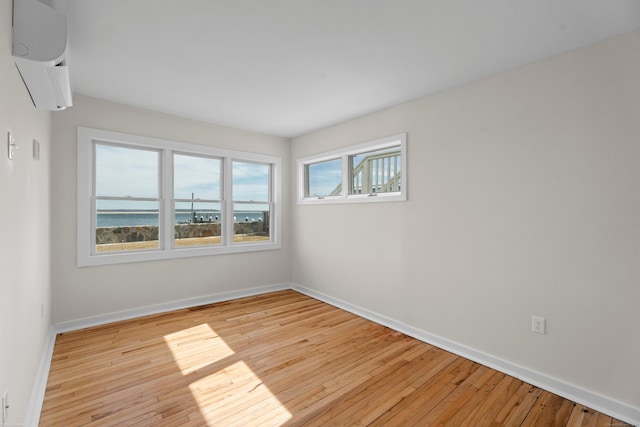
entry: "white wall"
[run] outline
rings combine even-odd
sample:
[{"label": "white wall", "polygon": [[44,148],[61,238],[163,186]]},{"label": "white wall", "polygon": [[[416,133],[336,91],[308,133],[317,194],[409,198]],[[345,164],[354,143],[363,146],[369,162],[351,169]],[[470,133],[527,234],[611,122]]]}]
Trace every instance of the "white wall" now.
[{"label": "white wall", "polygon": [[[28,404],[50,327],[51,289],[50,191],[51,153],[50,135],[51,127],[51,113],[36,110],[22,81],[11,55],[12,32],[11,28],[12,0],[0,0],[0,260],[0,394],[8,389],[10,404],[8,424],[17,425],[26,422]],[[12,131],[20,148],[13,160],[7,160],[7,131]],[[41,145],[41,157],[38,162],[32,158],[32,139],[37,139]]]},{"label": "white wall", "polygon": [[[287,140],[176,118],[76,96],[74,108],[53,115],[53,131],[50,144],[50,114],[34,110],[10,56],[11,0],[0,0],[0,50],[0,266],[0,392],[9,388],[12,402],[10,423],[23,422],[51,316],[51,268],[53,264],[54,323],[71,321],[185,299],[293,281],[298,284],[632,406],[640,409],[640,309],[640,167],[640,33],[636,32],[295,139],[290,148]],[[286,187],[283,203],[294,207],[284,215],[283,250],[99,267],[76,268],[75,170],[77,125],[282,156],[284,182],[288,182],[295,158],[405,131],[409,134],[409,201],[404,203],[312,206],[297,206]],[[542,337],[529,332],[532,313],[548,318],[548,334]],[[13,162],[6,159],[6,130],[11,130],[22,147]],[[31,159],[31,139],[41,141],[41,161]]]},{"label": "white wall", "polygon": [[[286,233],[280,250],[115,265],[77,268],[76,262],[76,130],[80,126],[252,152],[280,156],[283,162],[283,182],[289,182],[289,141],[283,138],[267,136],[132,108],[76,95],[73,108],[55,114],[53,118],[54,163],[53,172],[53,249],[54,324],[108,315],[115,313],[228,292],[240,291],[263,286],[290,282],[290,246]],[[284,207],[290,205],[289,188],[285,185],[283,201]],[[283,224],[289,221],[285,210]]]},{"label": "white wall", "polygon": [[[308,206],[294,205],[292,214],[293,282],[313,290],[578,387],[640,409],[640,147],[640,31],[587,47],[294,139],[291,160],[308,155],[402,132],[408,131],[408,201],[399,203]],[[547,317],[548,334],[543,336],[530,332],[532,314]]]}]

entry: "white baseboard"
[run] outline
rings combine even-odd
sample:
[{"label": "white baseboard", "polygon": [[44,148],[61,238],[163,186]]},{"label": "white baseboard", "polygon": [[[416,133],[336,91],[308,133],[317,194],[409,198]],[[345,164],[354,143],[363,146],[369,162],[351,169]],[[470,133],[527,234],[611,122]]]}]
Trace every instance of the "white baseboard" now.
[{"label": "white baseboard", "polygon": [[55,333],[62,333],[110,323],[155,314],[192,307],[220,302],[272,292],[291,288],[290,283],[283,283],[247,289],[239,291],[226,292],[164,303],[111,313],[82,319],[58,323],[55,326]]},{"label": "white baseboard", "polygon": [[427,343],[501,372],[585,406],[636,426],[640,426],[640,409],[549,376],[522,366],[507,361],[447,339],[427,332],[398,321],[346,302],[315,291],[297,284],[292,284],[291,289],[385,326]]},{"label": "white baseboard", "polygon": [[56,334],[53,326],[51,326],[48,331],[45,344],[42,353],[27,409],[27,413],[25,421],[25,426],[30,427],[36,427],[38,426],[48,379],[54,347]]}]

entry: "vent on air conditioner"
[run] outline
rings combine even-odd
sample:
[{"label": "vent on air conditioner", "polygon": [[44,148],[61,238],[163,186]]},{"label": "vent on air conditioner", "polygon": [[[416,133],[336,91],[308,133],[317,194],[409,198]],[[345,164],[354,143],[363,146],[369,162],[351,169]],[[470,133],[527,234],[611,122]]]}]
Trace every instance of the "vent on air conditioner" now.
[{"label": "vent on air conditioner", "polygon": [[15,62],[34,104],[37,108],[54,111],[63,109],[72,105],[72,98],[68,67],[65,60],[67,45],[67,31],[66,16],[37,0],[14,0],[13,17],[13,47],[12,52]]}]

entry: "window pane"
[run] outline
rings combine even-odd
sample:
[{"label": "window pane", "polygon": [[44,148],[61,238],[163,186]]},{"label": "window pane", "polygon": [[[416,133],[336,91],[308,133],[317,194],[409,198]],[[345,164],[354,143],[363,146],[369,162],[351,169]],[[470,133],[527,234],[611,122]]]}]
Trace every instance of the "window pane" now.
[{"label": "window pane", "polygon": [[125,197],[158,198],[159,186],[158,181],[159,155],[158,151],[152,151],[99,144],[96,144],[96,196]]},{"label": "window pane", "polygon": [[269,165],[262,164],[248,163],[233,161],[233,177],[232,179],[233,187],[232,191],[233,195],[233,200],[240,201],[259,201],[266,202],[270,201],[270,194],[269,187],[270,177],[269,177],[271,169]]},{"label": "window pane", "polygon": [[364,153],[353,156],[350,156],[350,194],[367,194],[376,193],[399,192],[401,188],[400,176],[401,168],[401,153],[399,147],[391,147],[391,148]]},{"label": "window pane", "polygon": [[121,200],[97,200],[96,235],[96,252],[129,251],[135,250],[154,249],[159,247],[158,235],[159,227],[158,202],[148,202]]},{"label": "window pane", "polygon": [[306,185],[305,197],[319,197],[340,195],[342,187],[342,159],[336,159],[328,161],[311,164],[305,166],[305,173],[307,178]]},{"label": "window pane", "polygon": [[266,203],[262,204],[242,203],[234,203],[234,234],[233,241],[236,243],[262,241],[270,241],[270,205]]},{"label": "window pane", "polygon": [[200,157],[176,154],[174,157],[174,199],[191,199],[192,197],[196,199],[217,200],[221,200],[220,183],[221,160],[214,158]]},{"label": "window pane", "polygon": [[193,202],[176,202],[175,207],[175,226],[174,243],[176,247],[215,245],[221,244],[221,203]]}]

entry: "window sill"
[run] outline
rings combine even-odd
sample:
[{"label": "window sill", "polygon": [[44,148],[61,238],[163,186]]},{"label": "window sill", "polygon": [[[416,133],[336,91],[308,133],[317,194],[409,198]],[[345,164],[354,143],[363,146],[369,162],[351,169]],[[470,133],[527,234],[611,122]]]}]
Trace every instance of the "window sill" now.
[{"label": "window sill", "polygon": [[338,197],[310,198],[298,199],[297,203],[300,205],[333,204],[354,203],[369,203],[392,202],[398,202],[407,200],[406,194],[392,193],[382,194],[384,193],[379,193],[375,196],[365,195],[352,195],[345,197]]},{"label": "window sill", "polygon": [[179,248],[169,250],[155,249],[140,251],[104,253],[86,256],[79,254],[77,262],[79,267],[95,266],[117,264],[185,258],[217,255],[242,253],[281,249],[281,244],[276,242],[265,242],[263,243],[241,243],[225,246],[191,247]]}]

